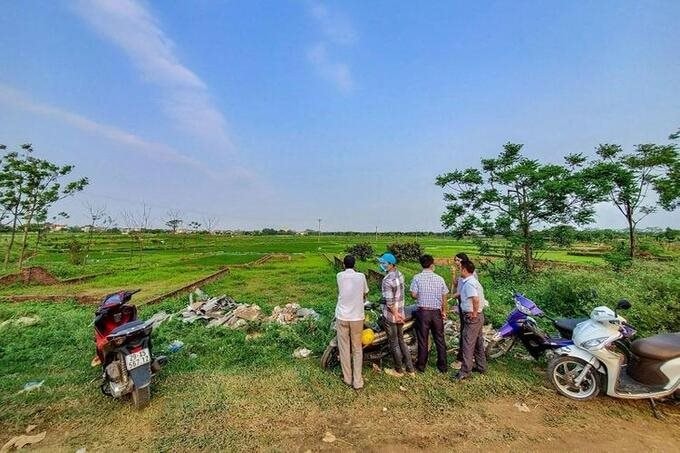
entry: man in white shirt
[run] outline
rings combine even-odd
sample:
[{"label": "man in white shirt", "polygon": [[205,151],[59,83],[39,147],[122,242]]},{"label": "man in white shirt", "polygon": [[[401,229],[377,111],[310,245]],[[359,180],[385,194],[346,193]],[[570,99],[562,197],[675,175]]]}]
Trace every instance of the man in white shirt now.
[{"label": "man in white shirt", "polygon": [[473,371],[481,373],[486,373],[486,360],[483,333],[484,316],[483,311],[487,304],[482,286],[474,276],[475,266],[471,261],[465,261],[461,263],[462,286],[457,290],[460,294],[460,307],[463,315],[462,324],[462,343],[460,347],[462,351],[462,367],[454,379],[459,381],[470,378]]},{"label": "man in white shirt", "polygon": [[345,270],[337,274],[338,294],[338,302],[336,308],[336,326],[338,347],[344,382],[355,389],[363,388],[362,365],[363,351],[361,337],[364,325],[364,303],[369,290],[365,274],[354,271],[355,259],[353,255],[346,255],[343,261]]}]

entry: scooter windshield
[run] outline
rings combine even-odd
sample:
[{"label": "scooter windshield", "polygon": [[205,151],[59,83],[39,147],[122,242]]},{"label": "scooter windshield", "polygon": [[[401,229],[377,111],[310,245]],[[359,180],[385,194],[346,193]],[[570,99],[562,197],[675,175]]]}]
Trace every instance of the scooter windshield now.
[{"label": "scooter windshield", "polygon": [[516,308],[523,313],[527,315],[539,316],[543,315],[543,311],[531,300],[522,294],[518,293],[514,295]]}]

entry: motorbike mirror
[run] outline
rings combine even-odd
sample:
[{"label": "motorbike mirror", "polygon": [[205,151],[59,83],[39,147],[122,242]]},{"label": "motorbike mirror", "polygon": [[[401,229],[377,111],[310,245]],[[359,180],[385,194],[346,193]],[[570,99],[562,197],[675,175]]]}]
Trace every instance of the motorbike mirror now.
[{"label": "motorbike mirror", "polygon": [[622,300],[619,300],[616,306],[617,310],[626,310],[631,308],[631,304],[628,300],[624,299],[620,299]]}]

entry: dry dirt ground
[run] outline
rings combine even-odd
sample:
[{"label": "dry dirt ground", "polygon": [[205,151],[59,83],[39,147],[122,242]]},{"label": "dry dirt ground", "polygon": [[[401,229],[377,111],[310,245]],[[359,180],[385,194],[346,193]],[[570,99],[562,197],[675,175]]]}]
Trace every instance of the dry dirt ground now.
[{"label": "dry dirt ground", "polygon": [[[139,413],[122,402],[113,402],[105,418],[93,418],[88,407],[99,396],[87,395],[60,402],[35,417],[36,431],[47,430],[47,439],[33,447],[40,451],[73,451],[84,446],[89,451],[234,451],[433,451],[665,451],[680,451],[680,407],[664,404],[665,420],[655,420],[645,402],[624,402],[602,397],[592,402],[577,403],[558,396],[546,389],[519,397],[482,395],[460,387],[434,373],[428,373],[423,380],[411,378],[380,385],[367,376],[367,389],[357,392],[306,369],[281,368],[251,379],[240,374],[190,373],[159,384],[150,406]],[[328,431],[336,440],[330,443],[321,440]],[[520,412],[515,403],[524,403],[530,412]],[[188,390],[195,396],[189,402],[182,397]],[[483,388],[484,376],[475,383],[476,388]],[[464,402],[457,402],[457,394],[464,394]],[[5,432],[5,437],[18,434]]]}]

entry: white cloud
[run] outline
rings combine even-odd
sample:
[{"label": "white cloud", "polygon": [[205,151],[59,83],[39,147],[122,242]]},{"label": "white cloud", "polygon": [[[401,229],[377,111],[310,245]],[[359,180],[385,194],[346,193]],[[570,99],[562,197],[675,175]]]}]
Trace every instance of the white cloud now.
[{"label": "white cloud", "polygon": [[307,4],[309,13],[313,18],[320,30],[324,38],[310,47],[307,53],[308,60],[318,74],[335,85],[341,91],[345,93],[350,92],[354,86],[354,81],[350,65],[331,56],[329,50],[330,46],[348,46],[354,44],[357,39],[357,34],[348,19],[339,12],[331,10],[318,1],[309,1]]},{"label": "white cloud", "polygon": [[227,123],[222,113],[213,106],[206,84],[193,72],[180,62],[174,51],[174,45],[161,28],[156,18],[141,4],[133,0],[78,0],[73,8],[96,32],[122,49],[140,71],[145,80],[158,86],[163,90],[164,96],[162,106],[165,112],[183,130],[198,138],[204,143],[223,151],[232,151],[233,147],[227,129]]},{"label": "white cloud", "polygon": [[338,11],[331,11],[324,5],[318,2],[309,2],[309,9],[311,15],[312,15],[326,38],[337,44],[353,44],[357,38],[356,32],[347,17]]},{"label": "white cloud", "polygon": [[318,43],[309,49],[308,54],[308,58],[317,72],[322,76],[336,85],[342,92],[348,92],[352,90],[353,86],[353,80],[349,66],[345,63],[333,61],[329,58],[326,44],[322,43]]},{"label": "white cloud", "polygon": [[83,116],[49,105],[34,102],[18,91],[4,85],[0,84],[0,103],[4,103],[35,114],[53,118],[89,133],[126,146],[126,148],[140,152],[148,157],[161,162],[169,162],[189,166],[211,177],[215,178],[219,177],[204,164],[164,144],[148,141],[134,134],[115,127],[97,122]]}]

